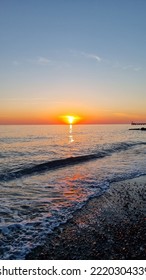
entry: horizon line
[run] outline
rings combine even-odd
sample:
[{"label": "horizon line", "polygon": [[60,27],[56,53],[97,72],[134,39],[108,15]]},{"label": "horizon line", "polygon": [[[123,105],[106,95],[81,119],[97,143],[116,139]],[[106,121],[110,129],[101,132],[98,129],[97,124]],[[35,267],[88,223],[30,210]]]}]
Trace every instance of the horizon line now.
[{"label": "horizon line", "polygon": [[[1,123],[0,122],[0,126],[5,125],[63,125],[67,126],[71,124],[63,123],[3,123],[5,124]],[[127,124],[131,124],[131,122],[126,122],[120,123],[114,122],[112,123],[76,123],[72,124],[73,126],[78,125],[120,125],[120,124],[122,125]]]}]

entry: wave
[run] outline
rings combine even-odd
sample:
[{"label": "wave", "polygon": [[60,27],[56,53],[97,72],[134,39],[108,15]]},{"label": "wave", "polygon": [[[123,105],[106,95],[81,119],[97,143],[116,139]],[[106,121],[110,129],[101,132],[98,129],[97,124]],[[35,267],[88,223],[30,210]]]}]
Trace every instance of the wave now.
[{"label": "wave", "polygon": [[6,171],[5,174],[0,174],[0,181],[8,181],[14,179],[19,178],[23,176],[32,175],[36,173],[47,172],[45,171],[60,169],[58,168],[63,168],[69,166],[87,162],[87,161],[96,160],[104,157],[109,156],[114,153],[117,152],[123,151],[131,148],[134,146],[142,145],[146,145],[146,142],[126,143],[124,142],[116,144],[113,144],[108,148],[103,149],[92,154],[90,154],[78,156],[66,158],[54,160],[46,162],[32,166],[21,168],[23,169],[18,169],[14,171]]}]

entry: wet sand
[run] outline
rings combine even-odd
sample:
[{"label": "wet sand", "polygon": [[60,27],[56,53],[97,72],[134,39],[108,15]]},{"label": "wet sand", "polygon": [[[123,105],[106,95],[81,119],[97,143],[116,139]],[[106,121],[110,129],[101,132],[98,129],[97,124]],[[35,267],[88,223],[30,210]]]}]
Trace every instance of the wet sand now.
[{"label": "wet sand", "polygon": [[43,260],[52,259],[56,259],[60,260],[67,259],[77,259],[81,260],[92,259],[130,259],[128,260],[137,259],[146,259],[146,175],[138,178],[115,183],[111,184],[109,190],[103,195],[99,197],[91,199],[82,209],[78,210],[68,222],[55,230],[53,234],[48,235],[43,246],[38,246],[27,255],[25,259],[39,259]]}]

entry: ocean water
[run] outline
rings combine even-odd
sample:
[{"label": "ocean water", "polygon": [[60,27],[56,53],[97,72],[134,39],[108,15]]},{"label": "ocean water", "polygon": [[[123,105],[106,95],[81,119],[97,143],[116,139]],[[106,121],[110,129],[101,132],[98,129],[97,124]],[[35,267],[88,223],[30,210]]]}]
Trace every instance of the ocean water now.
[{"label": "ocean water", "polygon": [[146,131],[129,130],[130,125],[75,125],[71,126],[65,125],[20,126],[0,126],[0,238],[0,259],[24,259],[26,254],[33,248],[38,245],[43,243],[47,234],[53,232],[54,228],[67,221],[72,215],[76,209],[80,209],[91,197],[102,195],[110,187],[110,183],[140,176],[146,174]]}]

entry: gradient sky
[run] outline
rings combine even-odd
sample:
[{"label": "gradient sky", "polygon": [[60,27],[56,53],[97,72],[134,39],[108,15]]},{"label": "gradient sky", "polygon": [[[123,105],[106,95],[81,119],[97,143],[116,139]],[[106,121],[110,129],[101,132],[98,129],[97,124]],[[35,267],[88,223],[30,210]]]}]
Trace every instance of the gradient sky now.
[{"label": "gradient sky", "polygon": [[81,115],[83,123],[122,123],[134,121],[146,121],[146,0],[140,0],[27,0],[23,1],[17,0],[5,0],[0,2],[0,124],[29,123],[56,123],[61,115]]}]

